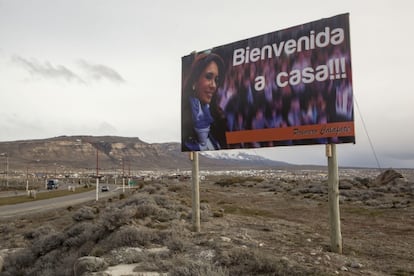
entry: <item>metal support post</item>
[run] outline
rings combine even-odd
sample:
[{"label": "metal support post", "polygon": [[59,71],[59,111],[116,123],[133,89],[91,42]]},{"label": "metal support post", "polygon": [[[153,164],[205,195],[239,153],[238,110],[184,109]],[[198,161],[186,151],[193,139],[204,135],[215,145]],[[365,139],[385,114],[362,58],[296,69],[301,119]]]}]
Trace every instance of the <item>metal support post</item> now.
[{"label": "metal support post", "polygon": [[192,162],[192,215],[193,231],[196,232],[200,232],[200,203],[199,182],[199,165],[198,152],[191,152],[190,155],[190,159]]},{"label": "metal support post", "polygon": [[329,215],[330,232],[331,244],[331,251],[337,253],[342,254],[342,240],[340,219],[339,198],[339,185],[338,166],[336,152],[336,144],[326,144],[326,155],[328,159],[328,193]]}]

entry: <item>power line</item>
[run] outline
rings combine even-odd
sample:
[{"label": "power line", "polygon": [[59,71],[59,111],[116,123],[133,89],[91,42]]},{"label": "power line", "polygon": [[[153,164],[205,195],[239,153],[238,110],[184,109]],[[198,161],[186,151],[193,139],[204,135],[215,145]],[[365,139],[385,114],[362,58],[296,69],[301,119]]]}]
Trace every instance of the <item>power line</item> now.
[{"label": "power line", "polygon": [[354,94],[355,103],[359,114],[361,119],[364,130],[366,134],[372,151],[377,164],[379,170],[381,171],[382,169],[378,158],[376,152],[369,134],[367,128],[362,114],[357,100],[355,95]]}]

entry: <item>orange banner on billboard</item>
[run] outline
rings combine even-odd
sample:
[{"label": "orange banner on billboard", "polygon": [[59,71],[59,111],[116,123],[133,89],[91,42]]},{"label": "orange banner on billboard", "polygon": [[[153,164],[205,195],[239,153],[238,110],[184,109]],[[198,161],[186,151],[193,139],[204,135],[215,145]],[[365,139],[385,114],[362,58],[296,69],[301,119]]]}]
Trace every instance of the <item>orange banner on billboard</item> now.
[{"label": "orange banner on billboard", "polygon": [[296,140],[319,139],[322,138],[345,137],[351,137],[355,135],[354,130],[354,122],[341,122],[339,123],[333,123],[313,125],[298,126],[292,127],[279,128],[261,129],[226,132],[226,139],[229,144],[249,143],[258,142],[283,141]]}]

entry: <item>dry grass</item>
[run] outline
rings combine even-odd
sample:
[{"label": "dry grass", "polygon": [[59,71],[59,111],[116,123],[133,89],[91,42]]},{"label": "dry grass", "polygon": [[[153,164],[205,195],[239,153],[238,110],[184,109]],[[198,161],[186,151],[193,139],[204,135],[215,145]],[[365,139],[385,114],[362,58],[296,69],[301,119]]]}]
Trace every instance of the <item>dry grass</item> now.
[{"label": "dry grass", "polygon": [[36,198],[32,198],[26,195],[10,197],[6,197],[0,198],[0,206],[5,205],[10,205],[41,200],[65,196],[73,194],[81,193],[93,190],[96,188],[92,187],[87,188],[83,187],[80,187],[82,188],[77,188],[75,192],[70,191],[66,190],[59,190],[43,192],[40,192],[36,194]]},{"label": "dry grass", "polygon": [[265,180],[264,179],[260,177],[251,176],[247,177],[230,177],[222,178],[216,181],[215,184],[220,186],[227,187],[236,185],[240,184],[244,184],[249,182],[254,183],[260,183]]},{"label": "dry grass", "polygon": [[[123,257],[123,262],[140,262],[142,267],[152,268],[158,271],[168,271],[170,275],[234,275],[244,271],[251,273],[270,274],[283,271],[284,266],[275,259],[270,259],[256,251],[249,251],[237,249],[229,251],[225,249],[220,250],[215,253],[215,258],[208,261],[192,257],[192,251],[196,244],[192,241],[190,227],[179,226],[184,214],[191,214],[188,206],[184,205],[179,201],[165,195],[165,191],[172,192],[168,187],[157,184],[147,185],[138,193],[129,196],[124,199],[101,206],[85,206],[78,208],[66,208],[73,221],[72,225],[60,232],[48,225],[44,225],[25,233],[25,237],[28,243],[28,247],[7,256],[2,275],[58,275],[72,275],[74,263],[78,257],[89,255],[108,257],[109,263],[116,264],[116,260],[110,257],[112,251],[130,247],[150,248],[154,246],[165,246],[169,250],[163,254],[152,254],[148,255],[137,253]],[[257,215],[258,210],[252,211],[241,208],[236,213],[242,212],[244,216]],[[208,212],[209,208],[208,204],[204,203],[204,216],[214,217]],[[190,223],[191,216],[186,215],[187,223]],[[215,248],[220,248],[219,244],[209,244]],[[4,232],[14,230],[3,227]],[[185,188],[172,189],[178,191]],[[232,212],[227,207],[226,212]]]},{"label": "dry grass", "polygon": [[[364,256],[363,265],[372,269],[367,275],[383,274],[410,275],[412,257],[407,256],[405,262],[408,268],[398,265],[375,267],[373,257],[392,259],[391,239],[395,236],[404,236],[407,243],[411,241],[412,226],[408,224],[402,228],[396,212],[405,218],[404,223],[412,220],[412,213],[408,210],[361,208],[354,205],[343,206],[344,231],[346,239],[346,253],[342,256],[329,251],[326,220],[327,213],[323,206],[326,202],[318,197],[304,199],[303,195],[312,193],[308,182],[302,185],[285,181],[270,183],[259,179],[254,184],[252,178],[236,178],[231,180],[227,177],[202,186],[202,202],[201,207],[202,233],[192,233],[191,212],[191,186],[187,183],[160,184],[156,182],[148,183],[137,191],[125,193],[122,197],[62,209],[59,214],[45,216],[41,227],[27,228],[30,223],[35,224],[35,219],[16,220],[11,224],[1,224],[0,235],[10,240],[15,239],[14,232],[23,231],[25,246],[6,257],[2,275],[73,275],[73,265],[80,256],[102,256],[111,266],[121,263],[137,263],[136,271],[154,271],[176,275],[200,275],[204,276],[239,275],[335,275],[341,266],[348,266],[348,275],[358,275],[365,271],[353,269],[348,264]],[[382,243],[390,241],[385,250],[374,250],[375,232],[371,230],[374,220],[383,237]],[[403,244],[398,244],[398,258],[404,257]],[[152,248],[166,248],[160,253],[149,253]],[[273,185],[280,187],[278,194],[269,192]],[[295,191],[307,190],[305,194],[298,192],[296,199],[291,195]],[[388,227],[393,228],[393,235],[387,235]],[[61,223],[53,223],[61,218]],[[37,226],[42,224],[40,217]],[[63,224],[64,215],[67,219]],[[216,183],[230,183],[225,185]]]}]

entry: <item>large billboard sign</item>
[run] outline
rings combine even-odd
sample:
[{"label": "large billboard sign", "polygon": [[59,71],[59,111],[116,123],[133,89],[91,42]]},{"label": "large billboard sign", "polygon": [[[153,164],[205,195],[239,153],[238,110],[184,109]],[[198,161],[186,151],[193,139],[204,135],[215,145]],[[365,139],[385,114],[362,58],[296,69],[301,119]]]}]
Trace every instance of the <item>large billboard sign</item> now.
[{"label": "large billboard sign", "polygon": [[349,14],[343,14],[232,43],[182,57],[182,151],[192,151],[296,145],[338,143],[355,143],[353,97],[349,27]]}]

